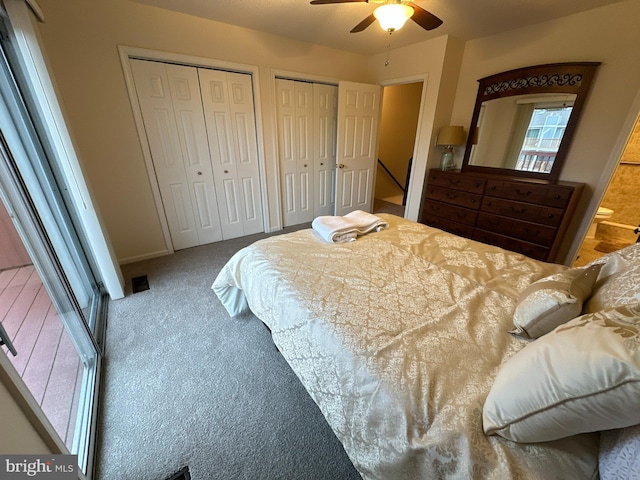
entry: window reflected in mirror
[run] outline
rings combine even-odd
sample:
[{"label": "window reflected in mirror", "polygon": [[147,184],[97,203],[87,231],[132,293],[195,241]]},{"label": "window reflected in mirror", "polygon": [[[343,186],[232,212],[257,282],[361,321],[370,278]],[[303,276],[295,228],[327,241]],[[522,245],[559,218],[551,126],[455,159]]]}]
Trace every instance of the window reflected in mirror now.
[{"label": "window reflected in mirror", "polygon": [[576,95],[534,94],[499,98],[483,102],[478,117],[477,130],[478,134],[473,143],[468,164],[489,167],[502,168],[526,172],[550,173],[572,112]]}]

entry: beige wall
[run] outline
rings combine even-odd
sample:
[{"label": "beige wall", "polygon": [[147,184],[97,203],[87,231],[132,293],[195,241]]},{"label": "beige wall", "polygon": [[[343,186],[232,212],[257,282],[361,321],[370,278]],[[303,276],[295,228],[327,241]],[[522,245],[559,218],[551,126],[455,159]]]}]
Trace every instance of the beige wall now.
[{"label": "beige wall", "polygon": [[414,158],[405,211],[405,217],[416,220],[418,217],[423,186],[428,168],[435,167],[439,164],[441,149],[433,146],[435,134],[441,126],[449,125],[461,60],[465,44],[459,39],[448,36],[442,36],[428,41],[391,51],[389,65],[385,67],[386,53],[372,56],[369,62],[373,81],[385,85],[390,85],[412,81],[423,81],[423,86],[421,108],[413,157]]},{"label": "beige wall", "polygon": [[640,90],[640,64],[636,47],[640,44],[640,31],[637,27],[637,21],[640,16],[640,2],[631,0],[503,34],[467,42],[464,54],[452,117],[454,123],[469,126],[477,90],[477,80],[488,75],[523,66],[566,61],[598,61],[603,62],[596,75],[563,170],[560,176],[562,180],[583,182],[588,185],[567,235],[567,239],[558,257],[568,262],[579,247],[614,169],[631,127],[628,119],[637,115],[639,107],[637,97]]},{"label": "beige wall", "polygon": [[123,45],[256,66],[259,70],[265,160],[269,198],[269,229],[279,229],[279,206],[277,202],[277,189],[275,115],[273,105],[273,71],[283,71],[356,81],[367,81],[367,58],[312,45],[289,41],[282,38],[131,2],[126,0],[102,0],[98,2],[82,0],[39,0],[47,21],[40,25],[40,32],[77,146],[80,158],[100,208],[117,256],[122,261],[130,261],[161,254],[165,251],[165,245],[135,126],[117,47]]},{"label": "beige wall", "polygon": [[441,151],[432,144],[439,127],[450,124],[469,125],[477,87],[477,78],[526,65],[567,61],[603,61],[595,80],[561,178],[589,184],[568,235],[580,237],[564,246],[561,256],[570,256],[575,251],[611,175],[629,130],[630,109],[640,109],[637,98],[640,82],[640,68],[635,47],[640,43],[640,32],[634,22],[640,17],[640,1],[631,0],[569,17],[465,43],[447,36],[391,51],[389,67],[384,65],[386,53],[367,58],[285,39],[122,0],[88,2],[81,0],[39,0],[47,19],[40,29],[81,156],[119,260],[128,261],[162,253],[165,248],[116,48],[119,44],[258,66],[259,70],[265,161],[269,199],[269,229],[279,229],[279,214],[273,95],[273,72],[282,71],[355,81],[376,82],[385,85],[424,80],[422,102],[406,216],[417,218],[426,169],[438,166]]},{"label": "beige wall", "polygon": [[615,211],[609,221],[627,225],[640,226],[640,120],[638,120],[621,157],[621,164],[617,167],[600,205]]},{"label": "beige wall", "polygon": [[30,422],[25,413],[15,400],[7,388],[3,383],[8,380],[4,377],[0,383],[0,424],[4,433],[0,437],[0,452],[3,454],[39,454],[52,453],[50,448],[46,444],[40,435]]}]

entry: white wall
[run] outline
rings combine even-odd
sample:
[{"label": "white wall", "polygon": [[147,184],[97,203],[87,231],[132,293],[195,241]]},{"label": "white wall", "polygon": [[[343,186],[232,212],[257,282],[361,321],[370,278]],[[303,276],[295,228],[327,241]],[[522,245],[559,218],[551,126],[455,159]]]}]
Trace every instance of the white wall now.
[{"label": "white wall", "polygon": [[465,48],[452,116],[453,123],[469,126],[477,90],[477,79],[496,73],[529,65],[574,61],[601,61],[580,119],[560,180],[586,183],[588,187],[584,193],[558,258],[569,263],[577,251],[616,165],[624,142],[632,127],[628,117],[636,117],[639,107],[635,99],[640,91],[640,62],[637,49],[640,44],[640,30],[637,24],[640,17],[640,1],[630,0],[526,28],[467,42]]}]

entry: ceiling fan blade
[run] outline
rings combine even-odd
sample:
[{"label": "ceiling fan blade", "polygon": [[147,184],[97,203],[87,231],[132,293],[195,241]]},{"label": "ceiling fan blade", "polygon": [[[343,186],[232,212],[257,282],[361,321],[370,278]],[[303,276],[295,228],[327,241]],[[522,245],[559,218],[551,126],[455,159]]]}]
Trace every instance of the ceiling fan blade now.
[{"label": "ceiling fan blade", "polygon": [[311,0],[310,4],[314,5],[325,4],[330,4],[349,3],[368,3],[368,0]]},{"label": "ceiling fan blade", "polygon": [[437,17],[411,1],[408,1],[404,4],[408,5],[414,9],[414,13],[411,18],[412,20],[426,30],[432,30],[440,26],[444,22]]},{"label": "ceiling fan blade", "polygon": [[352,33],[356,33],[360,32],[364,30],[373,23],[374,23],[376,19],[373,13],[372,13],[357,25],[349,32]]}]

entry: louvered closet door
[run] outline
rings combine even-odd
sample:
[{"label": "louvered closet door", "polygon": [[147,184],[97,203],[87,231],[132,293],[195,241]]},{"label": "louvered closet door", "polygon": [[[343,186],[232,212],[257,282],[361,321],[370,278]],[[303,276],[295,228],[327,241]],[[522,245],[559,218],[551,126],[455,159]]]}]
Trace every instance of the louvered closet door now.
[{"label": "louvered closet door", "polygon": [[251,75],[204,69],[198,69],[208,137],[223,235],[225,239],[233,238],[263,231],[262,201],[260,189],[258,155]]},{"label": "louvered closet door", "polygon": [[313,147],[314,136],[313,99],[313,84],[282,79],[276,79],[279,157],[281,173],[281,186],[283,209],[283,226],[288,226],[312,221],[314,217],[314,205],[315,197]]},{"label": "louvered closet door", "polygon": [[322,215],[333,215],[335,207],[335,193],[336,180],[335,176],[336,142],[336,122],[338,87],[333,85],[313,84],[313,110],[314,126],[313,159],[314,169],[313,176],[315,184],[314,193],[314,217]]},{"label": "louvered closet door", "polygon": [[222,234],[218,215],[214,185],[197,72],[196,68],[139,60],[130,60],[147,138],[174,249],[178,250],[221,240]]}]

